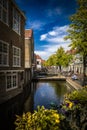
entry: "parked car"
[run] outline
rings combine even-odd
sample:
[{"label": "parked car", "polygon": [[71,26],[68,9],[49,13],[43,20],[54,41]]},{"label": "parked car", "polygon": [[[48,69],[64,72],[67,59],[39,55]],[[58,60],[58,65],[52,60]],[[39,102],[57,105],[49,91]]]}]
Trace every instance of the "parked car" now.
[{"label": "parked car", "polygon": [[76,74],[74,74],[74,76],[73,74],[71,78],[74,80],[77,80],[78,78]]}]

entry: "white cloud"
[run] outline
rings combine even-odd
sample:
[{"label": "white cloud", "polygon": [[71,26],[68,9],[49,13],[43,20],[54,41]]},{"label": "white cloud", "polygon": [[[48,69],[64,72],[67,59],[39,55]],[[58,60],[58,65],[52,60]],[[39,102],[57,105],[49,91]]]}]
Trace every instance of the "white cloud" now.
[{"label": "white cloud", "polygon": [[68,26],[66,25],[64,26],[58,27],[54,27],[53,30],[52,30],[47,33],[40,36],[40,40],[43,41],[45,41],[53,43],[60,43],[58,44],[63,43],[67,42],[65,40],[64,42],[64,38],[66,35],[66,31],[68,28]]},{"label": "white cloud", "polygon": [[53,44],[45,45],[43,47],[43,51],[35,51],[36,54],[40,55],[42,59],[47,60],[50,55],[54,54],[57,50],[59,48],[62,46],[65,50],[65,51],[71,49],[67,46],[69,46],[69,43],[64,43],[66,44],[60,44],[62,45],[57,44]]},{"label": "white cloud", "polygon": [[55,31],[51,31],[47,33],[49,33],[49,35],[54,36],[56,35],[56,32]]},{"label": "white cloud", "polygon": [[43,34],[42,36],[41,34],[40,40],[42,41],[46,39],[47,35],[48,34]]},{"label": "white cloud", "polygon": [[37,30],[42,30],[44,25],[45,25],[45,23],[40,21],[36,21],[32,22],[33,21],[27,20],[30,22],[27,23],[29,27],[30,26],[32,29],[36,30],[39,29]]},{"label": "white cloud", "polygon": [[56,43],[60,44],[65,42],[63,38],[61,37],[53,37],[55,38],[50,38],[46,41]]},{"label": "white cloud", "polygon": [[60,45],[61,46],[66,50],[70,48],[68,47],[70,43],[70,41],[69,40],[65,41],[64,42],[64,38],[67,34],[66,31],[68,28],[67,24],[66,26],[56,27],[52,28],[54,29],[52,30],[47,33],[40,36],[40,40],[43,41],[45,41],[49,43],[46,45],[41,46],[43,47],[43,51],[37,51],[37,52],[43,59],[47,59],[48,57],[56,52],[59,47],[60,49]]},{"label": "white cloud", "polygon": [[58,26],[54,27],[53,26],[53,30],[55,30],[58,34],[65,33],[66,33],[67,28],[68,30],[68,25],[64,25],[66,26],[60,26],[56,27]]},{"label": "white cloud", "polygon": [[45,50],[41,51],[35,51],[35,54],[41,55],[39,56],[44,60],[46,60],[50,55],[50,53],[45,51]]}]

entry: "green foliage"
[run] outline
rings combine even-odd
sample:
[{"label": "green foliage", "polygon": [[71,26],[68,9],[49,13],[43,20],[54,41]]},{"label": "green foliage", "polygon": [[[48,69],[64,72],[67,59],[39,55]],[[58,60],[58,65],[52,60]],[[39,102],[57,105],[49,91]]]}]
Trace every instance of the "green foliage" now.
[{"label": "green foliage", "polygon": [[77,91],[77,90],[74,91],[69,94],[66,94],[66,96],[64,100],[64,103],[62,107],[63,108],[66,110],[70,110],[81,109],[82,106],[82,108],[86,106],[87,100],[87,88],[86,87],[82,89],[81,89]]},{"label": "green foliage", "polygon": [[[84,130],[86,130],[87,126],[87,87],[85,88],[84,88],[78,91],[74,91],[71,93],[66,95],[66,97],[64,101],[64,105],[63,103],[61,110],[63,115],[64,113],[65,117],[65,118],[68,124],[70,130],[81,130],[79,129]],[[65,120],[63,123],[64,124],[66,124]]]},{"label": "green foliage", "polygon": [[68,95],[69,100],[74,101],[78,103],[83,104],[87,103],[87,89],[85,88],[86,89],[82,89],[78,91],[75,91]]},{"label": "green foliage", "polygon": [[87,0],[77,0],[78,6],[78,8],[75,14],[74,14],[70,17],[71,23],[68,30],[68,36],[65,37],[66,40],[69,39],[71,40],[71,47],[75,49],[77,49],[78,52],[84,55],[87,55]]},{"label": "green foliage", "polygon": [[62,66],[61,65],[63,64],[64,60],[65,51],[64,50],[61,46],[57,51],[56,54],[56,65]]},{"label": "green foliage", "polygon": [[66,53],[63,47],[61,47],[57,50],[56,55],[56,65],[61,66],[68,66],[69,62],[71,61],[72,57],[71,55]]},{"label": "green foliage", "polygon": [[68,66],[68,65],[72,58],[72,55],[66,53],[63,47],[59,47],[61,48],[58,48],[57,52],[49,57],[47,61],[46,60],[46,65],[50,66],[54,65],[55,66],[59,66],[60,68],[60,72],[61,70],[61,66],[65,66],[64,67]]},{"label": "green foliage", "polygon": [[38,110],[36,112],[35,110],[33,114],[32,114],[29,112],[25,114],[24,112],[22,116],[23,117],[17,116],[17,118],[15,122],[16,126],[16,130],[59,130],[60,119],[62,119],[59,114],[58,114],[56,110],[52,110],[52,109],[49,110],[44,108],[43,106],[41,107],[38,106]]},{"label": "green foliage", "polygon": [[46,66],[44,67],[48,66],[47,61],[44,61],[43,66]]},{"label": "green foliage", "polygon": [[54,54],[50,56],[47,61],[47,65],[50,66],[55,65],[55,54]]},{"label": "green foliage", "polygon": [[[46,109],[42,106],[43,107],[38,106],[37,111],[34,111],[34,113],[27,112],[26,115],[24,112],[22,116],[17,116],[17,118],[15,122],[16,126],[16,129],[14,130],[69,130],[67,129],[72,130],[83,128],[84,128],[85,123],[87,119],[87,111],[86,113],[87,107],[87,87],[84,88],[78,91],[74,91],[69,94],[66,95],[64,102],[61,107],[60,111],[59,109],[59,113],[58,115],[58,110]],[[78,121],[78,125],[77,123]]]}]

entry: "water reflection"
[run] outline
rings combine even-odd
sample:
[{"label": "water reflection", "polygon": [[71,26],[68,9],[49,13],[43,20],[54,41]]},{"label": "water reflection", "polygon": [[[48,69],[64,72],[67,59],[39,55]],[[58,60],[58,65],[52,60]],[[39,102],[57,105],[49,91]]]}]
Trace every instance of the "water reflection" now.
[{"label": "water reflection", "polygon": [[[24,105],[25,102],[29,96],[31,92],[31,84],[30,84],[24,88],[23,92],[18,95],[7,101],[2,104],[0,104],[0,130],[15,130],[15,127],[14,122],[16,118],[16,115],[21,115],[23,113]],[[28,108],[26,105],[26,110]],[[28,104],[29,102],[26,103],[29,105],[31,104]]]},{"label": "water reflection", "polygon": [[46,108],[50,108],[51,106],[50,105],[51,103],[55,103],[56,105],[60,105],[62,103],[64,95],[67,91],[67,87],[65,86],[65,82],[54,81],[51,81],[47,82],[38,82],[36,85],[36,91],[34,95],[34,109],[36,109],[38,105],[42,106],[43,104],[45,107]]},{"label": "water reflection", "polygon": [[19,115],[23,113],[24,112],[32,111],[30,112],[32,112],[35,108],[36,110],[38,105],[42,106],[43,104],[46,108],[50,108],[50,103],[54,103],[58,105],[63,101],[64,94],[67,93],[68,90],[66,86],[65,87],[65,82],[61,81],[62,82],[56,81],[50,81],[48,82],[33,82],[26,87],[25,88],[21,94],[17,96],[5,103],[0,105],[0,121],[1,125],[0,126],[0,130],[14,130],[15,126],[14,125],[15,116],[16,114]]}]

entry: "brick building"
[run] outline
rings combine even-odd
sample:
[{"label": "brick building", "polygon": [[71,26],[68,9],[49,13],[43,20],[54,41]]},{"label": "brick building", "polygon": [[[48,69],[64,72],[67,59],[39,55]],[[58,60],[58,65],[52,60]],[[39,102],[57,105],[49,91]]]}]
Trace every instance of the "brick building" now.
[{"label": "brick building", "polygon": [[17,7],[16,3],[12,0],[1,0],[0,3],[0,103],[6,100],[15,96],[22,91],[24,83],[24,60],[25,56],[24,41],[24,34],[25,18],[24,13]]},{"label": "brick building", "polygon": [[33,76],[33,72],[34,66],[33,67],[34,63],[34,44],[33,31],[32,29],[26,29],[25,32],[25,84],[28,84],[29,80],[30,82]]}]

